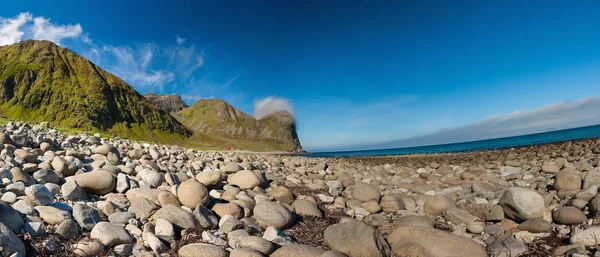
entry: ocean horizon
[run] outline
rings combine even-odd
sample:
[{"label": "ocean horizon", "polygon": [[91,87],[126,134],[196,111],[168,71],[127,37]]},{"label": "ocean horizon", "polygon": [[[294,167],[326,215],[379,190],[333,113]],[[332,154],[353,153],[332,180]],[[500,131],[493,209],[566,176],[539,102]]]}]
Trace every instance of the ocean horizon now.
[{"label": "ocean horizon", "polygon": [[403,155],[414,154],[427,154],[457,152],[465,152],[483,150],[492,150],[543,144],[600,137],[600,124],[597,125],[551,131],[508,137],[481,140],[433,145],[414,146],[408,147],[380,149],[360,150],[336,151],[309,152],[301,155],[307,157],[346,157]]}]

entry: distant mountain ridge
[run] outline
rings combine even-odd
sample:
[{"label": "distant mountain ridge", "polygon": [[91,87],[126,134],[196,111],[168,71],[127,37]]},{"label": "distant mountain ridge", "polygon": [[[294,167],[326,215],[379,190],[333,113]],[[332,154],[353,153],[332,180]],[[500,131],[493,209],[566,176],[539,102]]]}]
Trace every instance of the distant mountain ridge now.
[{"label": "distant mountain ridge", "polygon": [[301,151],[302,149],[296,130],[296,125],[292,114],[286,111],[280,111],[272,113],[258,120],[247,114],[240,111],[223,100],[214,98],[216,99],[201,99],[192,105],[174,114],[173,115],[183,124],[195,132],[212,135],[217,135],[232,139],[258,141],[275,145],[280,149],[288,151]]},{"label": "distant mountain ridge", "polygon": [[122,80],[75,53],[48,41],[27,40],[19,43],[0,47],[0,110],[7,118],[37,121],[50,121],[53,125],[91,130],[111,131],[118,135],[134,136],[138,134],[146,139],[152,139],[145,136],[150,132],[189,136],[191,132],[170,115],[149,102],[132,87]]},{"label": "distant mountain ridge", "polygon": [[56,126],[111,133],[117,136],[160,143],[179,144],[190,147],[219,147],[269,151],[298,151],[302,149],[296,132],[295,122],[292,115],[286,112],[277,112],[257,120],[219,99],[203,99],[188,107],[179,95],[158,95],[150,93],[143,96],[124,81],[70,50],[59,46],[49,41],[26,40],[19,43],[0,47],[0,115],[12,119],[31,121],[46,121]]},{"label": "distant mountain ridge", "polygon": [[188,105],[182,100],[180,96],[176,94],[164,95],[159,95],[152,93],[147,93],[142,95],[151,103],[155,105],[161,109],[166,111],[168,113],[173,113],[178,112],[188,107]]}]

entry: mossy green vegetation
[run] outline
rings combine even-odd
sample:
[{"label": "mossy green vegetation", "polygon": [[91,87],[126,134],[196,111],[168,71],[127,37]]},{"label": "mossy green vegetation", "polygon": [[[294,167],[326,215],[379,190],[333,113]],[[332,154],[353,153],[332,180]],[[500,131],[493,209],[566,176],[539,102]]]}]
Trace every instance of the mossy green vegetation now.
[{"label": "mossy green vegetation", "polygon": [[28,40],[17,44],[0,47],[0,112],[8,118],[33,121],[48,121],[60,127],[75,128],[88,131],[109,131],[117,136],[153,140],[167,140],[172,137],[180,138],[190,136],[191,132],[170,115],[151,104],[124,81],[98,67],[86,59],[67,49],[58,46],[51,42]]},{"label": "mossy green vegetation", "polygon": [[[292,151],[301,149],[295,130],[294,120],[289,113],[276,113],[258,120],[242,112],[220,99],[204,99],[172,115],[150,102],[124,81],[75,53],[48,41],[27,40],[16,44],[0,47],[0,115],[12,120],[39,122],[47,121],[64,132],[74,134],[81,132],[99,133],[104,137],[116,136],[137,141],[146,141],[165,144],[175,144],[198,149],[216,149],[231,148],[260,151]],[[180,109],[187,106],[176,103],[169,107]]]}]

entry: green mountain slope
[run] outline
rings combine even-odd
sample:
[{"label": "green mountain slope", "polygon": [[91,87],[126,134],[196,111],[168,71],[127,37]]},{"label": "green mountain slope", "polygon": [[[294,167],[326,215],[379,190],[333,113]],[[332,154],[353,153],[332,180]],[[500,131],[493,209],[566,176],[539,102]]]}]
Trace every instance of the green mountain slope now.
[{"label": "green mountain slope", "polygon": [[242,112],[221,99],[201,99],[189,107],[182,110],[174,115],[180,122],[197,133],[207,136],[220,139],[220,146],[239,148],[253,148],[259,150],[299,151],[302,150],[296,131],[295,123],[293,117],[290,113],[283,111],[270,114],[258,120],[249,115]]},{"label": "green mountain slope", "polygon": [[51,42],[28,40],[16,44],[0,47],[0,111],[9,118],[37,121],[48,121],[55,125],[90,130],[110,131],[117,135],[143,139],[156,140],[169,135],[188,135],[192,133],[170,115],[152,104],[121,79],[98,67],[90,61],[67,49],[58,46]]}]

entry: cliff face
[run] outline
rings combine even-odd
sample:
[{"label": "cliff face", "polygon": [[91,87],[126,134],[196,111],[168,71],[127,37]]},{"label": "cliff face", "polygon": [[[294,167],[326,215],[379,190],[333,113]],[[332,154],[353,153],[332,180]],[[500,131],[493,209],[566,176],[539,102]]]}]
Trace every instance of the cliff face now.
[{"label": "cliff face", "polygon": [[202,134],[215,135],[228,138],[249,141],[253,141],[272,145],[276,149],[286,151],[301,151],[302,149],[300,142],[296,133],[296,126],[292,115],[285,111],[276,112],[266,116],[258,120],[247,114],[242,112],[221,99],[201,99],[189,107],[173,115],[181,122],[192,130]]},{"label": "cliff face", "polygon": [[188,107],[179,95],[175,94],[167,95],[159,95],[152,93],[147,93],[143,95],[150,103],[155,105],[168,113],[175,113],[180,111]]},{"label": "cliff face", "polygon": [[124,81],[75,53],[48,41],[27,40],[16,44],[0,47],[0,110],[7,118],[40,121],[48,121],[55,125],[83,129],[112,130],[118,135],[120,130],[133,127],[179,135],[191,135],[190,131],[170,115],[149,102]]}]

